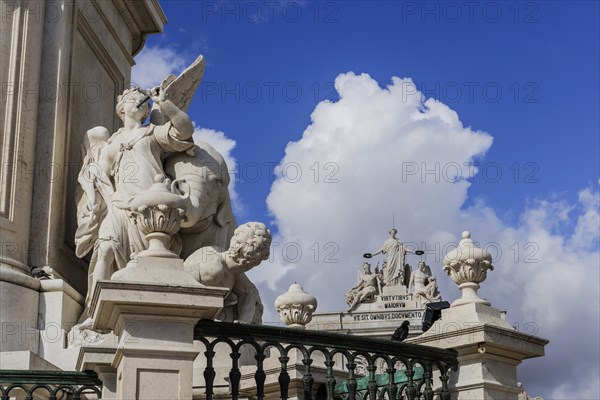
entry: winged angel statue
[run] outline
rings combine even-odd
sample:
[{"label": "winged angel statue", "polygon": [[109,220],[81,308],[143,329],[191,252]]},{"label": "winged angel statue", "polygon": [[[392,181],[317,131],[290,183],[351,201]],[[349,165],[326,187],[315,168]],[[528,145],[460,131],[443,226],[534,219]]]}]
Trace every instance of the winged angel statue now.
[{"label": "winged angel statue", "polygon": [[[205,64],[203,57],[199,58],[177,77],[169,74],[159,86],[147,90],[136,87],[125,90],[117,99],[116,111],[124,126],[111,135],[105,127],[95,127],[87,131],[82,144],[83,165],[78,176],[77,203],[77,215],[78,227],[75,239],[77,257],[86,257],[91,251],[86,308],[80,321],[87,319],[82,326],[91,325],[89,308],[96,282],[102,279],[109,279],[113,273],[123,268],[135,255],[148,248],[148,242],[131,217],[128,204],[138,194],[148,190],[155,182],[156,176],[161,176],[176,191],[187,199],[186,211],[187,219],[183,222],[181,231],[172,237],[171,250],[185,258],[205,247],[227,250],[236,227],[228,190],[229,172],[222,155],[207,143],[193,141],[194,126],[186,112],[203,75]],[[257,296],[258,291],[245,278],[242,286]],[[235,319],[235,312],[229,312],[230,318]],[[257,321],[256,315],[246,319]],[[150,122],[144,125],[149,115]]]}]

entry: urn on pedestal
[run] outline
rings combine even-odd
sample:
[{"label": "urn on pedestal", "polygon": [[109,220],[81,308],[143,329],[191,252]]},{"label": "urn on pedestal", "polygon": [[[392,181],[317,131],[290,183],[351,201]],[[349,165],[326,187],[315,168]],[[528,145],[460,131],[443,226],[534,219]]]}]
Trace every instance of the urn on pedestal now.
[{"label": "urn on pedestal", "polygon": [[295,283],[290,286],[287,292],[279,296],[275,302],[275,307],[280,316],[280,319],[289,327],[294,328],[305,329],[305,325],[309,323],[312,319],[312,315],[317,307],[317,301],[315,297],[305,292],[299,284]]},{"label": "urn on pedestal", "polygon": [[444,270],[459,287],[462,292],[462,297],[453,302],[451,307],[455,307],[463,304],[476,303],[491,305],[488,301],[478,296],[477,291],[480,287],[480,283],[486,279],[488,270],[493,270],[492,259],[488,251],[484,249],[477,247],[471,238],[470,232],[466,231],[462,235],[462,239],[457,247],[448,253],[444,258]]},{"label": "urn on pedestal", "polygon": [[176,183],[169,180],[164,180],[164,176],[156,175],[154,183],[149,191],[137,195],[130,203],[130,208],[136,224],[149,242],[148,249],[141,252],[137,255],[144,256],[149,256],[173,258],[179,258],[177,254],[173,253],[170,249],[171,237],[178,232],[182,221],[185,221],[185,202],[188,195],[190,194],[182,195],[175,193],[177,190]]},{"label": "urn on pedestal", "polygon": [[[155,283],[198,286],[199,284],[191,275],[183,270],[183,260],[176,253],[171,250],[172,238],[179,231],[181,224],[185,219],[185,207],[187,196],[179,194],[179,188],[169,180],[162,175],[157,175],[154,183],[149,190],[141,193],[134,197],[129,203],[131,215],[140,231],[148,241],[148,248],[133,256],[126,267],[116,272],[111,276],[111,280],[138,282],[151,282]],[[185,193],[189,193],[188,189]]]}]

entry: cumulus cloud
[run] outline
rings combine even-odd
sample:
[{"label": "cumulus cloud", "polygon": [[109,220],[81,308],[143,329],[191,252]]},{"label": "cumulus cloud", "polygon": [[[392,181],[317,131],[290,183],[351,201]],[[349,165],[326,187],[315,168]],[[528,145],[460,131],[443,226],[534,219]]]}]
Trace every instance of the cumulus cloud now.
[{"label": "cumulus cloud", "polygon": [[[470,178],[477,170],[467,166],[487,151],[493,142],[490,135],[463,126],[455,112],[443,104],[431,99],[425,101],[409,79],[394,78],[386,88],[381,88],[369,75],[341,74],[335,81],[340,98],[338,102],[321,102],[311,115],[311,123],[303,133],[302,139],[287,146],[285,156],[276,171],[278,177],[273,184],[267,202],[280,235],[281,248],[274,250],[282,264],[294,267],[292,275],[300,273],[305,285],[315,290],[325,289],[332,278],[339,284],[340,292],[323,290],[323,305],[339,310],[343,305],[343,288],[352,286],[356,277],[354,270],[360,263],[362,253],[376,250],[386,238],[394,215],[399,237],[419,243],[429,241],[434,234],[441,240],[455,239],[455,227],[450,223],[465,201]],[[280,268],[279,263],[272,263],[260,278],[267,279],[278,275],[270,272]],[[294,250],[302,251],[301,257],[297,257]],[[439,230],[450,226],[450,231]]]},{"label": "cumulus cloud", "polygon": [[[483,284],[487,296],[495,306],[508,310],[509,319],[524,331],[550,339],[550,344],[546,348],[546,356],[534,362],[526,361],[520,368],[519,378],[526,384],[530,393],[554,399],[599,399],[600,389],[597,377],[600,373],[598,355],[600,351],[598,340],[600,319],[598,311],[600,274],[598,268],[600,261],[598,247],[600,220],[598,203],[599,191],[587,188],[579,192],[579,200],[573,204],[562,201],[537,200],[523,212],[520,224],[515,227],[498,224],[496,238],[487,237],[488,241],[495,240],[503,251],[496,262],[497,267]],[[573,233],[568,234],[570,220],[577,220]]]},{"label": "cumulus cloud", "polygon": [[187,65],[186,60],[176,52],[174,48],[157,46],[145,46],[141,52],[135,58],[136,64],[132,69],[132,84],[146,88],[150,88],[159,85],[166,76],[170,74],[179,74]]},{"label": "cumulus cloud", "polygon": [[233,150],[236,145],[236,141],[227,137],[224,132],[206,128],[200,128],[196,127],[193,137],[194,141],[203,141],[209,144],[217,150],[223,157],[228,167],[231,180],[229,186],[230,197],[232,202],[232,206],[235,214],[239,216],[246,214],[246,209],[236,190],[236,185],[235,167],[237,162],[233,154]]},{"label": "cumulus cloud", "polygon": [[[346,73],[335,79],[340,101],[319,103],[311,116],[311,122],[298,141],[289,143],[267,201],[279,234],[274,238],[273,260],[250,272],[261,290],[267,313],[264,320],[277,320],[270,305],[276,296],[296,280],[319,299],[319,312],[344,310],[344,292],[354,284],[363,253],[376,251],[385,239],[394,214],[399,238],[426,251],[425,258],[437,276],[443,297],[451,302],[461,294],[456,286],[442,271],[443,256],[458,241],[463,230],[472,230],[473,238],[493,254],[495,267],[479,292],[498,308],[508,310],[508,317],[519,329],[550,339],[545,358],[525,362],[520,368],[520,377],[531,394],[555,398],[598,398],[598,338],[600,334],[598,310],[599,296],[599,196],[597,188],[583,188],[575,205],[565,200],[530,199],[516,226],[509,226],[481,200],[465,208],[471,179],[478,173],[472,162],[483,157],[492,144],[491,135],[463,126],[456,112],[444,104],[421,96],[410,79],[393,78],[390,84],[383,88],[367,74]],[[408,262],[415,265],[419,257],[409,255]]]}]

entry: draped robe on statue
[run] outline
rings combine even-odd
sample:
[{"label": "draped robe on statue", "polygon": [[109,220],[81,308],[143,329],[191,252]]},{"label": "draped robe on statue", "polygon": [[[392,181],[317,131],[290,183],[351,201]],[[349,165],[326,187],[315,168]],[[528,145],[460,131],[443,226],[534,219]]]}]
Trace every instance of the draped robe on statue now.
[{"label": "draped robe on statue", "polygon": [[402,242],[395,238],[388,238],[378,251],[386,255],[385,266],[384,283],[389,286],[395,286],[393,285],[403,284],[403,279],[406,250]]},{"label": "draped robe on statue", "polygon": [[[98,249],[100,242],[106,241],[111,242],[111,247],[114,254],[114,269],[111,273],[124,268],[133,252],[139,252],[147,248],[146,240],[130,217],[128,203],[134,196],[147,190],[153,185],[155,175],[164,175],[162,160],[164,154],[170,151],[181,152],[191,149],[194,145],[191,139],[184,137],[169,123],[159,126],[151,124],[139,129],[132,135],[121,137],[122,128],[114,134],[102,150],[96,171],[96,185],[107,206],[97,209],[102,211],[104,215],[97,230],[97,236],[90,232],[91,224],[81,223],[76,235],[75,241],[79,255],[83,255],[90,250],[89,243],[94,243],[94,251],[90,261],[88,287],[91,287],[93,272],[99,256]],[[174,236],[174,251],[179,252],[181,248],[179,236]],[[92,212],[86,217],[90,220],[97,220],[101,219]],[[85,303],[89,306],[91,289]]]}]

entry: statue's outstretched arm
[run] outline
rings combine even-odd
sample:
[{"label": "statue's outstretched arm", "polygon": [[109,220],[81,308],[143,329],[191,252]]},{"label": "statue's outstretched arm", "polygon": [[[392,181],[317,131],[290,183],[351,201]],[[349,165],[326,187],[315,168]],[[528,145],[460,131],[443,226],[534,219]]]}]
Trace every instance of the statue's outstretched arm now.
[{"label": "statue's outstretched arm", "polygon": [[171,100],[165,98],[163,87],[157,87],[151,90],[153,94],[152,99],[159,106],[161,111],[171,122],[176,131],[175,135],[177,139],[184,140],[190,139],[193,135],[194,129],[192,122],[189,116],[175,105]]}]

